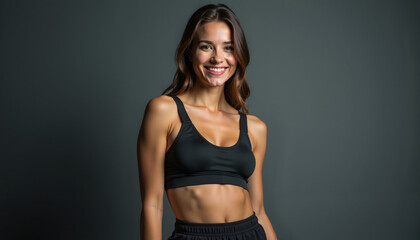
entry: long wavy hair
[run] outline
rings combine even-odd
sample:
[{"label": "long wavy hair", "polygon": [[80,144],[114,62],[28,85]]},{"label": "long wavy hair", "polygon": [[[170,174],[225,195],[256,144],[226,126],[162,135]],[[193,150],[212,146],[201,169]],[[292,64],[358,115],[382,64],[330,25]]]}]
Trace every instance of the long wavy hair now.
[{"label": "long wavy hair", "polygon": [[245,100],[250,96],[250,90],[246,78],[246,68],[250,59],[249,52],[244,32],[240,24],[238,19],[232,10],[224,4],[210,4],[202,7],[195,11],[188,21],[181,40],[176,50],[175,57],[177,65],[177,69],[171,85],[163,91],[162,95],[171,90],[167,95],[171,96],[180,94],[191,89],[194,85],[197,77],[193,69],[192,63],[189,59],[189,56],[192,52],[192,45],[198,29],[204,24],[210,22],[225,22],[230,28],[233,38],[234,55],[237,61],[237,67],[233,76],[225,83],[224,90],[224,94],[227,102],[240,112],[242,108],[244,113],[248,114],[248,110],[245,105]]}]

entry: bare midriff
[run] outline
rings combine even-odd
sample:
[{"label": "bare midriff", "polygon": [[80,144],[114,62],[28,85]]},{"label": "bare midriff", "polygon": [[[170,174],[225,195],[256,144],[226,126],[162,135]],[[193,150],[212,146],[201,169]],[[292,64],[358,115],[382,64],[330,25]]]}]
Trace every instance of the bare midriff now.
[{"label": "bare midriff", "polygon": [[249,192],[245,189],[236,185],[224,184],[203,184],[167,189],[166,191],[168,199],[176,218],[187,222],[204,223],[223,223],[237,221],[244,219],[252,215],[253,211],[250,199]]}]

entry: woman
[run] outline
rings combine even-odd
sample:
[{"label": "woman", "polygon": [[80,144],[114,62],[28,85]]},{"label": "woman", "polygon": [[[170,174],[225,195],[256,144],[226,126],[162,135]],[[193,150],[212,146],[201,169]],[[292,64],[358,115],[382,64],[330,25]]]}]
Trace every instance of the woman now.
[{"label": "woman", "polygon": [[[189,19],[176,53],[178,68],[171,86],[164,91],[161,96],[151,99],[147,105],[140,130],[138,144],[138,156],[142,206],[141,217],[141,239],[148,240],[161,239],[164,190],[176,217],[175,228],[170,239],[267,239],[272,240],[277,239],[271,223],[264,210],[263,197],[262,169],[266,146],[267,129],[265,123],[255,116],[249,115],[244,103],[250,92],[245,78],[245,69],[249,62],[249,52],[243,31],[234,13],[224,4],[201,6]],[[172,89],[168,95],[163,94]],[[238,111],[242,108],[246,113]]]}]

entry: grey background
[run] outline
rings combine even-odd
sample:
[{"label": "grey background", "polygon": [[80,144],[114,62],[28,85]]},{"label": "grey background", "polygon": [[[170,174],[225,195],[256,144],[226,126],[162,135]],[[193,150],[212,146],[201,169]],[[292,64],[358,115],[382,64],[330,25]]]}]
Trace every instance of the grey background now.
[{"label": "grey background", "polygon": [[[420,5],[418,1],[327,1],[290,0],[286,1],[225,1],[237,14],[245,30],[251,54],[248,76],[252,96],[248,99],[250,113],[264,120],[268,127],[268,143],[263,172],[265,207],[279,239],[297,240],[336,239],[420,239],[420,149],[420,101],[419,97],[420,83]],[[139,239],[140,200],[136,156],[137,134],[147,101],[159,95],[171,82],[175,69],[174,52],[189,16],[199,7],[212,1],[39,1],[0,1],[1,34],[1,94],[0,239]],[[173,229],[174,217],[165,197],[165,211],[162,237],[167,238]]]}]

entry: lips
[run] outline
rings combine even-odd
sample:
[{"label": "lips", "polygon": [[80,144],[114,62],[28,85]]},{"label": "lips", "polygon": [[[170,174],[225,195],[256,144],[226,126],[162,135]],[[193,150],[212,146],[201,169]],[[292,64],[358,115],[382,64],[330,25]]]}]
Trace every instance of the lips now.
[{"label": "lips", "polygon": [[227,68],[229,67],[217,67],[205,66],[203,67],[207,70],[206,71],[213,75],[221,75],[225,73]]}]

